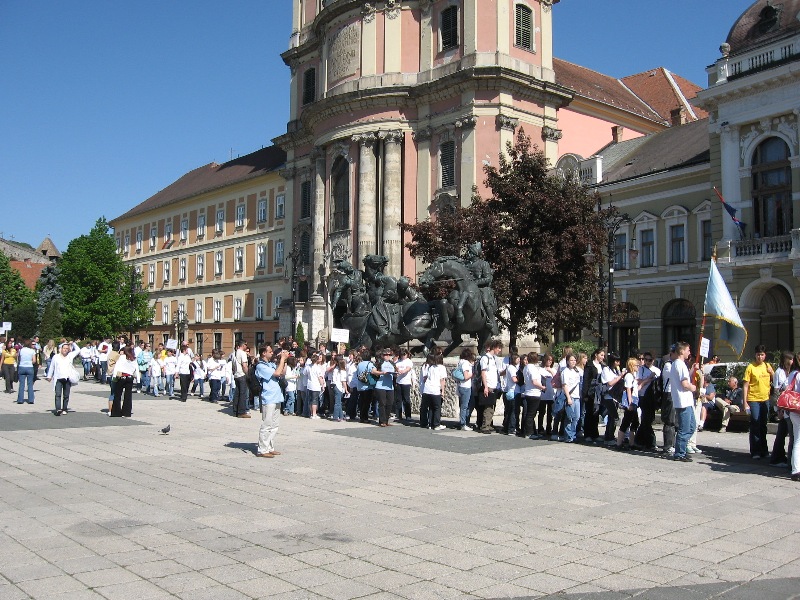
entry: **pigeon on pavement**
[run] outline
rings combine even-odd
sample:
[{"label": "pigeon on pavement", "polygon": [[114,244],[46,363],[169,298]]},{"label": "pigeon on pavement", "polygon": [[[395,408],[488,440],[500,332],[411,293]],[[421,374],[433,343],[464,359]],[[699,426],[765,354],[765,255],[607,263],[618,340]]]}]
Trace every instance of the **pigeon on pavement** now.
[{"label": "pigeon on pavement", "polygon": [[171,429],[171,427],[168,423],[168,425],[160,430],[162,434],[166,434],[165,435],[169,433]]}]

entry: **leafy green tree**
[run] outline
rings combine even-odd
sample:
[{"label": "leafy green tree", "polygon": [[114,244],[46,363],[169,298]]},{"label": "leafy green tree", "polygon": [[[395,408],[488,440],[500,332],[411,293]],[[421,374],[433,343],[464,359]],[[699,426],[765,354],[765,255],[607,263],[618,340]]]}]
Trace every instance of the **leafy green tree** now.
[{"label": "leafy green tree", "polygon": [[304,329],[302,323],[298,322],[294,336],[294,339],[297,343],[300,348],[302,348],[305,342]]},{"label": "leafy green tree", "polygon": [[9,315],[12,309],[26,302],[34,299],[34,295],[32,291],[27,288],[19,272],[15,269],[11,267],[10,260],[4,253],[0,252],[0,319],[6,321],[10,321]]},{"label": "leafy green tree", "polygon": [[486,183],[492,195],[484,200],[475,189],[470,207],[438,211],[433,220],[402,227],[412,235],[412,241],[407,245],[413,257],[419,257],[427,262],[443,254],[456,254],[470,242],[481,241],[486,259],[494,269],[493,287],[498,304],[497,320],[509,331],[512,344],[516,344],[518,334],[533,333],[546,344],[555,329],[579,329],[591,327],[595,319],[598,293],[597,276],[594,266],[583,259],[588,246],[601,247],[605,237],[596,208],[596,195],[578,182],[551,172],[545,155],[520,129],[515,144],[508,143],[507,154],[500,154],[498,167],[485,165]]},{"label": "leafy green tree", "polygon": [[12,323],[12,330],[14,334],[18,339],[27,338],[32,338],[36,333],[38,325],[38,321],[35,302],[31,297],[15,305],[8,313],[7,320]]},{"label": "leafy green tree", "polygon": [[61,307],[57,301],[51,301],[45,308],[39,323],[39,327],[38,331],[41,339],[46,341],[50,339],[57,340],[62,337],[63,333],[62,314]]},{"label": "leafy green tree", "polygon": [[64,304],[63,322],[64,334],[78,338],[102,338],[123,331],[137,330],[152,323],[153,309],[149,306],[146,292],[141,290],[141,275],[133,270],[133,266],[125,265],[116,250],[116,245],[109,231],[109,226],[105,218],[100,218],[87,236],[83,235],[71,241],[62,256],[60,265]]},{"label": "leafy green tree", "polygon": [[59,311],[63,308],[63,290],[60,283],[60,270],[58,266],[53,263],[45,267],[37,281],[35,291],[37,295],[37,316],[41,320],[47,307],[54,302],[58,305]]}]

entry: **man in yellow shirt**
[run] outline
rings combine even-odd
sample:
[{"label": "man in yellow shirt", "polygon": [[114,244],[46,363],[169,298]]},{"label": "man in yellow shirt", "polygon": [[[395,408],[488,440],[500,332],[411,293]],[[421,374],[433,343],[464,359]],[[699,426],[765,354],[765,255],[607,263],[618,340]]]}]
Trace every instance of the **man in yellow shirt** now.
[{"label": "man in yellow shirt", "polygon": [[743,390],[744,408],[750,415],[749,440],[751,457],[754,459],[765,458],[769,456],[767,440],[768,402],[770,394],[770,386],[774,375],[774,371],[771,365],[765,362],[766,358],[765,345],[758,345],[755,349],[755,361],[747,366],[743,379]]}]

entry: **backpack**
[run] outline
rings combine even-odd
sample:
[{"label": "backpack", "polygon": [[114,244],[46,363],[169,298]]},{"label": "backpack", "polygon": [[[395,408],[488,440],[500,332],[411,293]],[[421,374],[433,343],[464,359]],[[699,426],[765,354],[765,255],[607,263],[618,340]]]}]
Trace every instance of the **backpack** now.
[{"label": "backpack", "polygon": [[552,378],[551,383],[552,388],[557,392],[563,387],[561,379],[561,374],[562,370],[559,366],[556,373]]},{"label": "backpack", "polygon": [[609,395],[617,402],[621,402],[623,394],[625,390],[624,383],[624,375],[618,382],[611,386],[607,393]]},{"label": "backpack", "polygon": [[365,385],[370,389],[373,389],[377,383],[378,379],[371,373],[371,369],[375,368],[371,361],[367,363],[367,367],[362,370],[359,368],[357,372],[357,378],[359,382]]},{"label": "backpack", "polygon": [[247,379],[247,383],[252,397],[259,396],[263,393],[263,385],[262,381],[256,374],[256,367],[258,363],[263,361],[259,361],[248,370]]}]

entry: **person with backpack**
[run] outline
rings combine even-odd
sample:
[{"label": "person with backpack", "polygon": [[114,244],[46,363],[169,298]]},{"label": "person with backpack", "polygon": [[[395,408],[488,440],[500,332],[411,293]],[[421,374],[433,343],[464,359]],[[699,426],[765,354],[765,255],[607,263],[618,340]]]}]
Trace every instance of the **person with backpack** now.
[{"label": "person with backpack", "polygon": [[371,354],[369,350],[365,348],[361,350],[360,360],[356,370],[356,374],[358,393],[359,419],[361,423],[368,423],[370,406],[373,399],[373,392],[379,373],[371,359]]},{"label": "person with backpack", "polygon": [[623,378],[623,374],[620,368],[620,357],[613,353],[608,353],[608,364],[604,366],[601,372],[601,379],[603,398],[603,403],[606,413],[606,424],[604,437],[605,445],[610,446],[616,444],[615,434],[618,417],[618,409],[622,394],[622,388],[624,384]]},{"label": "person with backpack", "polygon": [[601,384],[599,380],[605,358],[605,351],[601,348],[596,348],[592,354],[591,360],[585,365],[582,386],[582,397],[584,417],[584,442],[589,443],[603,443],[599,433],[599,412],[602,398],[599,389]]},{"label": "person with backpack", "polygon": [[671,386],[671,372],[672,366],[677,357],[677,344],[672,344],[668,356],[662,366],[661,378],[662,386],[661,418],[662,422],[663,451],[671,456],[675,452],[676,431],[675,410],[672,397]]},{"label": "person with backpack", "polygon": [[502,350],[502,342],[498,340],[493,340],[488,343],[486,352],[481,357],[479,363],[481,388],[477,400],[478,409],[482,417],[479,429],[480,433],[487,434],[494,433],[493,418],[497,399],[500,393],[500,369],[496,357]]},{"label": "person with backpack", "polygon": [[[623,379],[623,393],[620,401],[620,405],[623,409],[623,416],[617,433],[616,446],[616,450],[631,449],[634,444],[635,435],[639,426],[639,418],[638,414],[639,402],[637,375],[639,368],[639,360],[635,357],[630,357],[627,362],[625,373]],[[630,430],[631,445],[626,447],[624,444],[625,438]]]},{"label": "person with backpack", "polygon": [[394,401],[394,378],[396,374],[396,370],[394,364],[394,354],[392,348],[385,348],[382,353],[382,360],[380,368],[375,374],[379,377],[374,389],[374,396],[377,401],[379,426],[384,427],[389,426],[389,418],[392,405]]},{"label": "person with backpack", "polygon": [[504,415],[501,431],[504,435],[516,435],[517,429],[517,421],[515,409],[515,402],[520,361],[520,356],[516,353],[511,353],[508,358],[508,362],[506,367],[504,391],[503,393]]},{"label": "person with backpack", "polygon": [[653,363],[654,359],[652,353],[644,352],[642,364],[638,368],[636,376],[639,387],[639,406],[641,410],[641,422],[636,432],[633,442],[636,447],[651,452],[657,452],[656,436],[653,427],[656,411],[661,405],[661,371]]},{"label": "person with backpack", "polygon": [[248,356],[246,350],[246,343],[240,339],[237,344],[235,351],[231,354],[230,358],[233,381],[233,395],[231,401],[234,416],[240,418],[251,418],[249,411],[249,388],[247,382],[247,377],[249,366]]},{"label": "person with backpack", "polygon": [[473,365],[475,361],[475,356],[473,352],[470,348],[464,348],[461,353],[456,367],[452,374],[457,383],[457,390],[459,401],[459,424],[462,431],[470,430],[469,421],[471,409],[473,390]]}]

